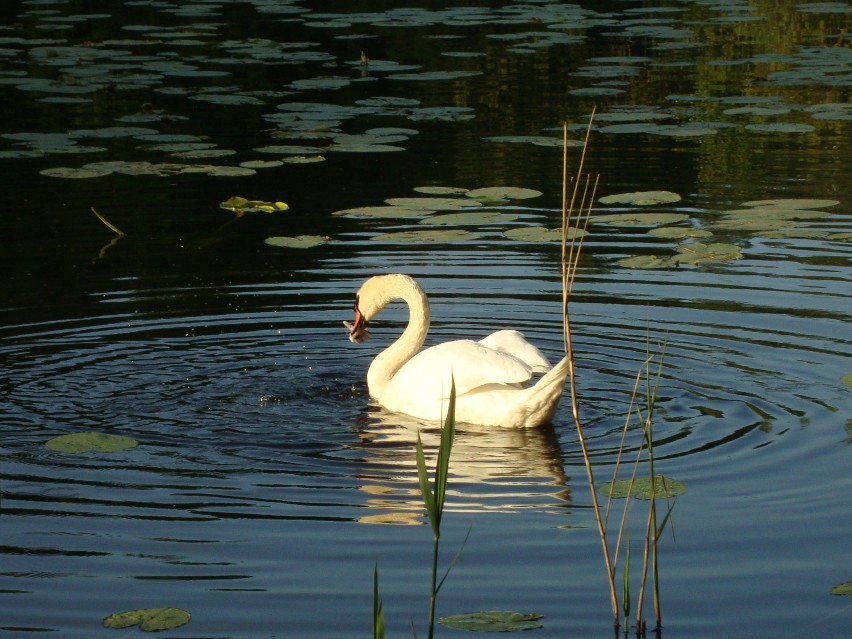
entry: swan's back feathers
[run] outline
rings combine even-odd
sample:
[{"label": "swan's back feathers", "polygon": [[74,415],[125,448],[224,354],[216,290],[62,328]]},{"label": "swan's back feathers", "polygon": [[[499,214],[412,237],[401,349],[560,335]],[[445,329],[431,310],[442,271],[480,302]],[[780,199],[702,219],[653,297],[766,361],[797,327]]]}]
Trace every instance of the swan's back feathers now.
[{"label": "swan's back feathers", "polygon": [[516,387],[530,381],[534,368],[513,355],[495,350],[473,340],[457,340],[442,343],[419,352],[402,366],[393,377],[391,384],[394,389],[409,389],[409,394],[414,388],[418,394],[447,399],[450,393],[451,379],[455,384],[457,397],[488,384],[509,385]]},{"label": "swan's back feathers", "polygon": [[551,368],[550,363],[537,347],[529,343],[521,332],[514,330],[500,330],[489,335],[481,340],[480,343],[494,350],[511,355],[525,363],[536,373],[545,372]]}]

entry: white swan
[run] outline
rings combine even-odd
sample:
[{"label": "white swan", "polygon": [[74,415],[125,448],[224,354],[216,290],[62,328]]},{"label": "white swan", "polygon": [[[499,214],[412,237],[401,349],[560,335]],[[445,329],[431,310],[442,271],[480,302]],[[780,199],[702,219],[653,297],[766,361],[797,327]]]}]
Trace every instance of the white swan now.
[{"label": "white swan", "polygon": [[[372,277],[361,286],[356,297],[354,323],[344,322],[348,329],[350,342],[360,343],[368,338],[367,325],[390,301],[402,299],[409,305],[410,321],[401,336],[374,359],[368,370],[367,378],[370,395],[387,409],[427,420],[444,419],[452,378],[456,388],[456,421],[483,425],[523,428],[537,426],[551,421],[560,399],[570,364],[566,356],[553,369],[538,349],[526,341],[520,332],[506,330],[493,333],[481,341],[461,340],[446,342],[420,351],[431,323],[427,296],[413,278],[402,274],[390,274]],[[534,372],[547,372],[534,386],[526,386]]]}]

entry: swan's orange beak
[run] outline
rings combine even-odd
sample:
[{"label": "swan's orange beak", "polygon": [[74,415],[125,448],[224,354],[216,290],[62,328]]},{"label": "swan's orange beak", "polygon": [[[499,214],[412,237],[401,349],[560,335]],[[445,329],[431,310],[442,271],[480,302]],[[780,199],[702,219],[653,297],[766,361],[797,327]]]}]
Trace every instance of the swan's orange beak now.
[{"label": "swan's orange beak", "polygon": [[368,324],[367,320],[361,312],[359,308],[357,298],[354,307],[355,317],[353,323],[345,322],[343,323],[349,330],[349,338],[352,343],[360,343],[367,340],[370,336],[367,330]]}]

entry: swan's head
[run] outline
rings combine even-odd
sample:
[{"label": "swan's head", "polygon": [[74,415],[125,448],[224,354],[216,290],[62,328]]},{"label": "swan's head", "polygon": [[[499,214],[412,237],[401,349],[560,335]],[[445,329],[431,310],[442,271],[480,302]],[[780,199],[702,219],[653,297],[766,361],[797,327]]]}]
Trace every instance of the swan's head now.
[{"label": "swan's head", "polygon": [[388,274],[371,277],[363,284],[356,295],[354,307],[355,317],[353,322],[343,322],[349,331],[349,340],[354,343],[360,343],[370,338],[368,327],[370,321],[391,301],[395,299],[404,299],[410,303],[412,295],[423,300],[425,306],[425,296],[416,281],[407,275],[399,274]]},{"label": "swan's head", "polygon": [[343,323],[349,331],[349,340],[354,343],[360,343],[367,340],[370,336],[367,329],[368,325],[368,321],[360,309],[359,304],[359,297],[356,296],[356,300],[354,306],[355,317],[353,322],[344,321]]}]

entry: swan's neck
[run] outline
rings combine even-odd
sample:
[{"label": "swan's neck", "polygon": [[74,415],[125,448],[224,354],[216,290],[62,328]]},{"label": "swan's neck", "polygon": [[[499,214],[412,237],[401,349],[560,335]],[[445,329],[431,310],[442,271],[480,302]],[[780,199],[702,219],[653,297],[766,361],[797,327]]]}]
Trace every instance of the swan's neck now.
[{"label": "swan's neck", "polygon": [[409,321],[407,327],[399,338],[375,358],[369,368],[367,378],[369,391],[372,397],[380,399],[390,381],[400,368],[418,352],[423,344],[430,325],[430,314],[427,296],[413,279],[404,276],[399,279],[389,275],[384,293],[384,299],[380,301],[379,310],[392,301],[400,299],[406,302],[409,308]]}]

